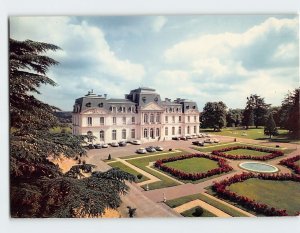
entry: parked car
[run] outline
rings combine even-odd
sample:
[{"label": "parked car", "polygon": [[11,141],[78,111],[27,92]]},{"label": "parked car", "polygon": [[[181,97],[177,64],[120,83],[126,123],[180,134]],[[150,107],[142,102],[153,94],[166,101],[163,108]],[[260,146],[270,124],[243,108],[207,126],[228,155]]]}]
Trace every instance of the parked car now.
[{"label": "parked car", "polygon": [[133,140],[131,143],[134,145],[140,145],[141,143],[141,141],[137,140]]},{"label": "parked car", "polygon": [[101,145],[103,149],[104,148],[108,148],[108,144],[105,143]]},{"label": "parked car", "polygon": [[211,140],[215,143],[219,143],[219,140],[215,138],[211,138]]},{"label": "parked car", "polygon": [[172,140],[180,140],[180,138],[178,137],[172,137]]},{"label": "parked car", "polygon": [[182,140],[186,140],[188,139],[184,136],[182,136],[178,139]]},{"label": "parked car", "polygon": [[201,138],[205,137],[205,135],[201,133],[197,135],[199,137],[197,138]]},{"label": "parked car", "polygon": [[140,149],[136,150],[136,153],[141,154],[146,154],[147,152],[145,148],[138,148]]},{"label": "parked car", "polygon": [[192,144],[194,145],[198,145],[199,141],[193,141]]},{"label": "parked car", "polygon": [[210,138],[205,138],[204,141],[204,143],[213,143],[213,140]]},{"label": "parked car", "polygon": [[97,143],[99,144],[95,144],[94,147],[96,149],[101,149],[102,148],[101,144]]},{"label": "parked car", "polygon": [[195,141],[191,143],[194,145],[199,146],[204,146],[204,142],[202,141]]},{"label": "parked car", "polygon": [[152,146],[150,146],[146,148],[146,151],[149,152],[156,152],[156,149]]},{"label": "parked car", "polygon": [[194,139],[199,137],[196,135],[192,135],[193,140]]},{"label": "parked car", "polygon": [[93,144],[89,144],[88,147],[90,149],[94,149],[95,148]]},{"label": "parked car", "polygon": [[187,137],[186,135],[186,139],[192,139],[192,136],[188,135]]},{"label": "parked car", "polygon": [[116,142],[112,142],[110,145],[113,147],[118,147],[120,145]]},{"label": "parked car", "polygon": [[128,144],[124,141],[120,141],[122,142],[119,142],[119,146],[122,147],[124,147]]},{"label": "parked car", "polygon": [[164,150],[163,147],[157,146],[155,147],[154,147],[156,151],[163,151]]}]

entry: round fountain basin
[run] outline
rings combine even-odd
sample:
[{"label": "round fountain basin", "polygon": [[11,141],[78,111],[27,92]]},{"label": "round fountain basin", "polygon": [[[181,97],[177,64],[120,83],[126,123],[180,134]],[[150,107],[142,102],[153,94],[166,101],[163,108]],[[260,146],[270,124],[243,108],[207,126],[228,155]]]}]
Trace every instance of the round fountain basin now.
[{"label": "round fountain basin", "polygon": [[264,163],[258,162],[244,162],[239,164],[240,167],[246,170],[254,172],[267,173],[271,173],[278,172],[279,170],[278,168],[272,165]]}]

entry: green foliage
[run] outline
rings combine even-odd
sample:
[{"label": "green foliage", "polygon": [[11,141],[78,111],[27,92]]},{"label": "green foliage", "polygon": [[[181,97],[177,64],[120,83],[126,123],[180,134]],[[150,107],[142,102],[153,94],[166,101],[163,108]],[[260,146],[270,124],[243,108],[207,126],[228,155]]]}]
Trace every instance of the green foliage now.
[{"label": "green foliage", "polygon": [[213,131],[220,130],[226,125],[226,109],[227,109],[226,105],[222,102],[207,102],[205,106],[201,115],[201,127],[206,128],[212,128],[215,130]]},{"label": "green foliage", "polygon": [[236,127],[240,125],[241,124],[242,114],[242,110],[240,109],[229,109],[226,115],[227,128],[228,127]]},{"label": "green foliage", "polygon": [[49,50],[55,51],[60,48],[54,45],[27,40],[22,42],[10,39],[9,58],[10,117],[11,121],[10,140],[10,204],[12,217],[67,217],[98,216],[104,213],[105,208],[117,208],[121,202],[119,194],[124,194],[128,189],[124,180],[134,181],[135,176],[119,170],[113,169],[103,173],[99,172],[93,172],[93,165],[80,162],[64,174],[51,160],[63,156],[69,158],[78,158],[86,155],[86,151],[81,146],[84,142],[85,136],[74,136],[66,132],[56,132],[51,130],[61,126],[54,114],[57,108],[42,102],[34,97],[32,93],[39,94],[38,88],[43,84],[57,85],[46,74],[50,66],[58,64],[55,60],[42,54]]},{"label": "green foliage", "polygon": [[274,120],[273,117],[272,113],[270,113],[264,129],[264,133],[265,135],[269,135],[270,137],[270,139],[273,135],[277,135],[278,133],[278,131]]},{"label": "green foliage", "polygon": [[142,174],[138,174],[137,177],[140,181],[141,180],[143,176]]},{"label": "green foliage", "polygon": [[195,208],[194,215],[195,216],[199,217],[202,216],[203,212],[204,212],[203,208],[198,206],[198,207]]}]

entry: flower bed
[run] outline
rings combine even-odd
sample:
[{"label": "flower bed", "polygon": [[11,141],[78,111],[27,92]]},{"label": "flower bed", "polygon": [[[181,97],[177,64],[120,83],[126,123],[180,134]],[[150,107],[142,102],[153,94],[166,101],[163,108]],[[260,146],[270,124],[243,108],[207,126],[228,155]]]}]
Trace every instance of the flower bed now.
[{"label": "flower bed", "polygon": [[[229,147],[218,150],[211,151],[213,155],[221,156],[228,159],[238,160],[243,159],[255,160],[259,160],[263,161],[275,158],[276,157],[283,156],[284,154],[282,151],[274,150],[263,148],[254,147],[250,146],[236,146],[232,147]],[[234,150],[238,150],[239,149],[253,150],[255,151],[268,153],[270,153],[262,156],[244,155],[233,155],[225,153],[223,152],[226,152]]]},{"label": "flower bed", "polygon": [[[230,167],[225,159],[219,158],[215,156],[212,156],[204,154],[187,154],[189,155],[184,155],[176,157],[167,158],[165,159],[157,160],[154,164],[155,167],[176,177],[183,180],[191,180],[193,181],[201,179],[219,174],[228,172],[232,170],[232,167]],[[166,163],[181,160],[192,158],[206,158],[212,160],[217,161],[219,167],[217,168],[212,169],[206,172],[200,173],[189,173],[176,169],[167,166]]]},{"label": "flower bed", "polygon": [[295,162],[300,160],[300,155],[297,155],[297,156],[290,158],[282,160],[281,160],[279,164],[280,164],[292,169],[296,174],[300,174],[300,166],[295,163]]},{"label": "flower bed", "polygon": [[276,209],[265,204],[256,202],[256,201],[244,196],[235,193],[227,189],[230,185],[235,183],[242,182],[246,180],[251,178],[255,178],[267,180],[280,180],[287,181],[287,180],[291,181],[300,182],[300,176],[292,174],[279,174],[273,175],[265,174],[244,173],[237,175],[235,175],[225,180],[216,183],[212,186],[212,190],[216,192],[219,197],[235,202],[242,206],[259,214],[262,214],[268,216],[288,216],[286,210],[280,209]]}]

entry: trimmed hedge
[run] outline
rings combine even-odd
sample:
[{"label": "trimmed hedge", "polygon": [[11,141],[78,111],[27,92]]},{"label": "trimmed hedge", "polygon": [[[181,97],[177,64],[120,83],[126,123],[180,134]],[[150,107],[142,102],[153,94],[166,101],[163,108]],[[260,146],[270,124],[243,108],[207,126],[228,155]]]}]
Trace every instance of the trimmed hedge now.
[{"label": "trimmed hedge", "polygon": [[[235,183],[242,182],[248,179],[252,178],[256,178],[266,180],[279,180],[300,182],[300,176],[292,174],[279,174],[273,175],[267,174],[241,173],[243,174],[235,175],[222,181],[216,183],[212,186],[212,190],[216,192],[217,196],[235,202],[240,205],[259,214],[262,214],[268,216],[288,216],[286,210],[280,209],[276,209],[265,204],[256,202],[256,201],[244,196],[236,194],[235,192],[230,191],[227,187]],[[298,215],[299,213],[295,214]]]},{"label": "trimmed hedge", "polygon": [[[159,169],[172,175],[182,180],[191,180],[193,181],[201,179],[219,174],[228,172],[234,169],[226,163],[228,162],[224,159],[209,155],[197,153],[198,154],[191,154],[174,157],[158,160],[154,163],[154,166]],[[208,171],[203,173],[187,173],[183,171],[173,168],[167,166],[166,163],[175,161],[188,159],[191,158],[195,158],[193,157],[202,158],[206,158],[212,160],[217,161],[219,167]]]},{"label": "trimmed hedge", "polygon": [[[283,156],[284,154],[282,151],[274,150],[263,148],[254,147],[250,146],[236,146],[232,147],[229,147],[217,150],[212,151],[211,153],[214,155],[220,156],[229,159],[238,160],[242,159],[257,160],[261,160],[263,161],[275,158],[276,157]],[[224,152],[235,150],[239,150],[238,149],[254,150],[255,151],[264,152],[269,153],[269,154],[261,156],[245,155],[233,155],[225,153]]]},{"label": "trimmed hedge", "polygon": [[300,174],[300,166],[295,163],[295,162],[300,160],[300,155],[296,155],[298,156],[294,156],[294,157],[282,160],[281,160],[279,164],[283,165],[293,170],[296,174]]}]

